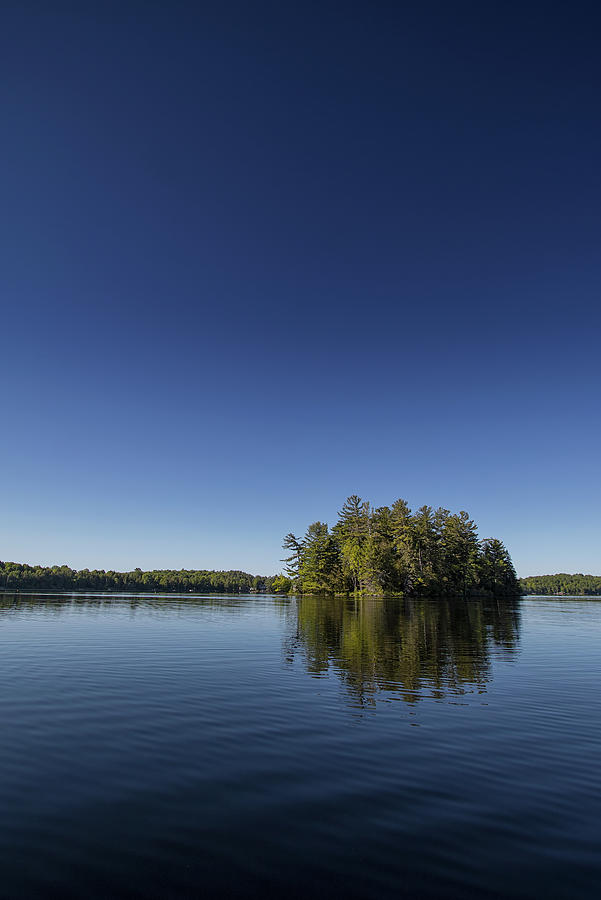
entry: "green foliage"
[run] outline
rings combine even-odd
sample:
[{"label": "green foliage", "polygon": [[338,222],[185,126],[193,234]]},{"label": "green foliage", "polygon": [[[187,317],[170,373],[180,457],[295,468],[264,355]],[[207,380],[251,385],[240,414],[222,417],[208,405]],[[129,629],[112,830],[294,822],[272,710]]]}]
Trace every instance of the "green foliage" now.
[{"label": "green foliage", "polygon": [[340,512],[338,522],[334,530],[339,549],[342,572],[345,578],[352,586],[353,590],[365,590],[369,579],[373,574],[370,564],[371,511],[368,503],[363,501],[356,495],[351,495],[347,499]]},{"label": "green foliage", "polygon": [[452,593],[465,596],[474,585],[481,583],[481,579],[478,565],[481,549],[478,542],[476,526],[465,511],[461,511],[458,515],[445,515],[441,520],[437,536],[440,546],[440,560],[438,577],[445,579]]},{"label": "green foliage", "polygon": [[596,596],[601,595],[601,576],[591,575],[558,573],[560,574],[535,576],[520,579],[520,585],[522,593],[532,595],[589,595]]},{"label": "green foliage", "polygon": [[288,533],[285,537],[283,543],[283,548],[291,554],[282,560],[285,564],[286,572],[291,579],[296,579],[299,575],[299,570],[301,559],[302,547],[302,543],[297,540],[296,536],[292,533]]},{"label": "green foliage", "polygon": [[299,580],[304,586],[304,590],[314,593],[327,593],[335,591],[341,575],[339,548],[333,536],[329,533],[327,524],[315,521],[308,529],[302,543],[302,551],[300,559]]},{"label": "green foliage", "polygon": [[280,574],[272,578],[270,590],[277,593],[289,593],[292,589],[292,580],[284,575]]},{"label": "green foliage", "polygon": [[374,508],[355,494],[345,501],[332,531],[322,522],[313,523],[301,541],[290,533],[284,540],[284,547],[293,554],[285,560],[294,588],[303,593],[341,593],[354,592],[366,594],[402,593],[408,596],[518,596],[519,588],[512,562],[502,542],[496,539],[478,540],[476,525],[465,511],[453,515],[447,509],[423,506],[413,514],[405,500],[399,499],[390,507]]},{"label": "green foliage", "polygon": [[146,592],[213,593],[248,592],[252,590],[270,590],[274,577],[255,576],[239,571],[169,570],[142,571],[139,567],[129,572],[121,572],[85,569],[78,571],[64,565],[51,567],[33,566],[11,562],[0,562],[0,588],[11,590],[50,590]]},{"label": "green foliage", "polygon": [[504,596],[514,588],[516,581],[516,574],[509,554],[503,543],[499,539],[490,538],[483,541],[481,545],[482,549],[479,563],[480,569],[480,582],[488,595],[496,597]]},{"label": "green foliage", "polygon": [[[371,595],[393,593],[413,597],[433,596],[456,597],[480,596],[491,597],[518,596],[520,588],[509,554],[500,540],[489,538],[479,542],[475,524],[464,511],[453,515],[447,509],[423,506],[413,514],[405,500],[396,500],[392,505],[375,508],[355,494],[345,501],[333,529],[318,521],[310,525],[302,539],[289,532],[282,543],[286,552],[284,574],[266,577],[236,571],[164,570],[120,572],[88,569],[77,571],[65,566],[41,567],[0,561],[0,588],[11,590],[51,590],[197,593],[267,591],[313,593],[359,593]],[[601,577],[560,575],[521,580],[522,590],[527,593],[601,593]]]}]

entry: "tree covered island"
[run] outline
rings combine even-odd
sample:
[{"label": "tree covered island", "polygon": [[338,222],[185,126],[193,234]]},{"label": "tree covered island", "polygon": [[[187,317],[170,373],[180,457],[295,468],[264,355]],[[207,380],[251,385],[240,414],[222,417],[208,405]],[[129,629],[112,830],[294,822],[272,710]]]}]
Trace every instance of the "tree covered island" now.
[{"label": "tree covered island", "polygon": [[317,521],[310,525],[302,539],[289,532],[284,539],[286,574],[275,578],[273,588],[304,593],[327,593],[402,594],[406,596],[433,596],[456,597],[481,596],[517,596],[520,592],[518,580],[509,554],[502,541],[494,538],[479,540],[475,523],[464,510],[454,515],[447,509],[423,506],[413,513],[405,500],[399,499],[390,506],[374,507],[356,495],[351,495],[344,504],[335,525],[330,529],[327,524]]}]

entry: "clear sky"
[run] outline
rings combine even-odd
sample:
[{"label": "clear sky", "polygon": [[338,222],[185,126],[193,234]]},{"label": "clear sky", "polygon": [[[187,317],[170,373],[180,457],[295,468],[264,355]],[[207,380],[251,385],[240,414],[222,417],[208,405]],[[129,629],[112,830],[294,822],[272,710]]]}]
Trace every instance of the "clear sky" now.
[{"label": "clear sky", "polygon": [[601,572],[601,310],[601,153],[599,8],[597,3],[227,3],[29,3],[2,3],[0,30],[2,144],[0,245],[2,430],[0,445],[0,559],[107,568],[238,568],[267,574],[280,569],[281,537],[318,519],[332,523],[346,495],[356,492],[379,506],[397,499],[470,512],[482,535],[503,538],[521,575],[561,571]]}]

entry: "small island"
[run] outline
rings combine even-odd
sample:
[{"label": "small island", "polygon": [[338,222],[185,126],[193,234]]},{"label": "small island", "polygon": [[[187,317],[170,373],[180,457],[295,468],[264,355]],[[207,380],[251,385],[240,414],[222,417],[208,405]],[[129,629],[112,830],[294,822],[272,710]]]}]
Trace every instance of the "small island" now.
[{"label": "small island", "polygon": [[479,540],[475,523],[464,510],[454,514],[443,508],[434,509],[426,504],[413,513],[405,499],[398,499],[390,506],[375,507],[355,494],[346,499],[333,528],[320,521],[312,523],[300,540],[291,532],[284,539],[286,574],[275,578],[272,587],[277,590],[333,594],[356,593],[370,595],[395,594],[412,597],[507,597],[520,595],[520,587],[511,558],[502,541],[493,537]]}]

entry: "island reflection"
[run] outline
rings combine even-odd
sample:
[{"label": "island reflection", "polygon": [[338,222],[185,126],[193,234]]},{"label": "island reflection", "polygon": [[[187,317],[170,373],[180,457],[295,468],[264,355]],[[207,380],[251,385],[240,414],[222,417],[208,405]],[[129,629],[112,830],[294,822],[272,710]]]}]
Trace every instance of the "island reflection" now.
[{"label": "island reflection", "polygon": [[297,599],[296,630],[287,641],[287,659],[292,663],[300,654],[311,676],[322,677],[332,670],[341,678],[356,702],[363,706],[373,706],[379,693],[388,692],[411,704],[427,696],[437,698],[485,690],[492,677],[491,654],[510,656],[517,652],[519,639],[519,601],[471,600],[467,601],[321,598],[307,596]]},{"label": "island reflection", "polygon": [[[228,619],[250,613],[258,607],[271,609],[277,619],[285,619],[283,647],[288,664],[300,658],[309,675],[317,678],[335,674],[343,681],[355,705],[371,707],[384,692],[410,704],[426,697],[438,699],[484,690],[492,678],[492,656],[512,658],[519,648],[520,600],[432,600],[272,595],[155,596],[151,595],[85,594],[55,595],[3,594],[0,598],[0,619],[27,614],[61,616],[76,613],[92,625],[95,618],[109,611],[160,619],[164,616],[190,620],[202,640],[205,630],[200,623],[210,611],[220,617],[224,633],[229,632]],[[249,636],[248,651],[253,649],[253,639]]]}]

